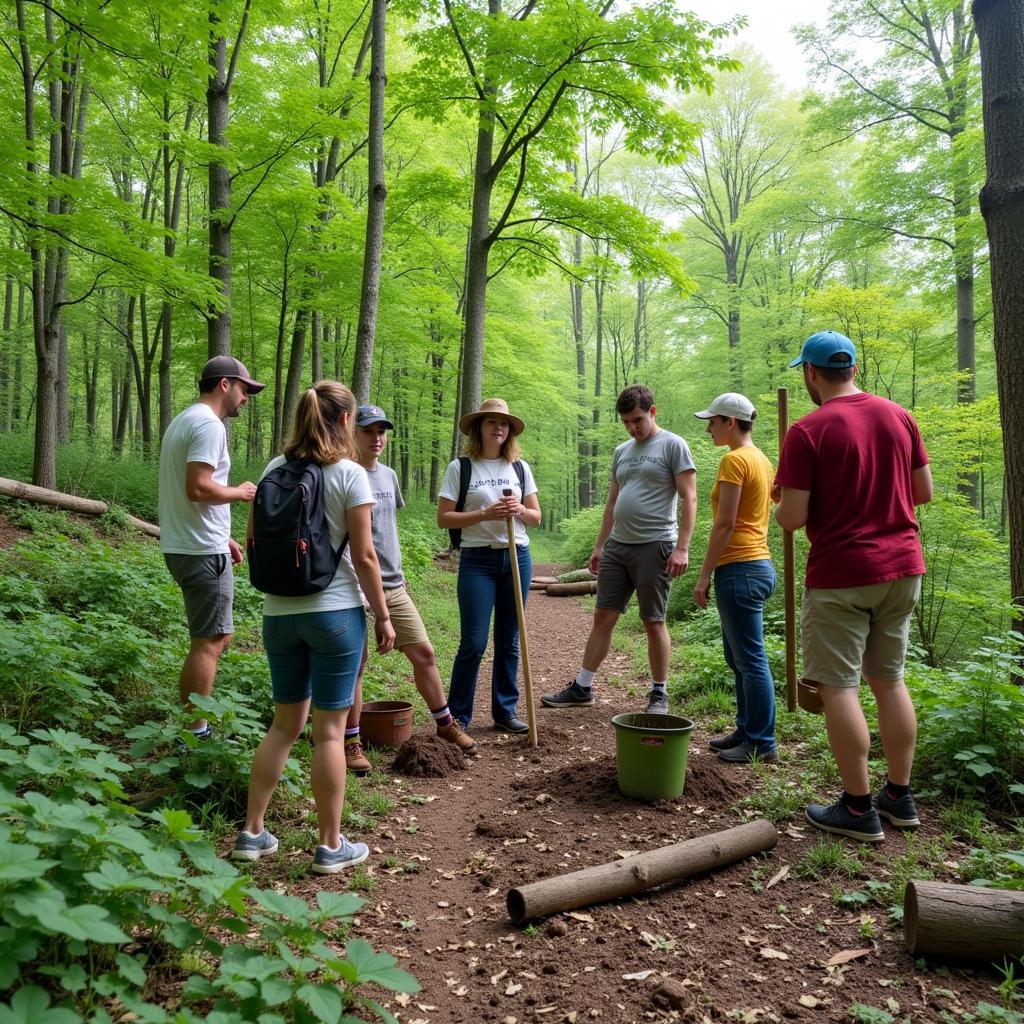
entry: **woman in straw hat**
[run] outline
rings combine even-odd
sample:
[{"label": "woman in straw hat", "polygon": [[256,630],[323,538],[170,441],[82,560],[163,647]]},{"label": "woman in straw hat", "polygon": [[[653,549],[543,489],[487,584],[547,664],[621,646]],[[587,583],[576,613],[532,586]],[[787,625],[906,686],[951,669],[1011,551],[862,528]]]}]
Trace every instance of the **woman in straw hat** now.
[{"label": "woman in straw hat", "polygon": [[711,495],[714,521],[709,535],[708,546],[694,593],[696,603],[702,608],[708,607],[712,577],[721,624],[725,661],[734,674],[737,703],[736,728],[728,735],[711,739],[710,746],[724,762],[745,764],[755,759],[777,762],[774,684],[765,649],[763,630],[763,606],[775,589],[776,577],[767,540],[773,470],[769,459],[753,444],[751,432],[757,413],[750,399],[739,393],[725,393],[715,398],[705,410],[693,414],[707,423],[706,431],[715,445],[729,447],[719,465]]},{"label": "woman in straw hat", "polygon": [[516,552],[524,601],[532,574],[527,526],[534,527],[542,521],[536,486],[529,465],[521,459],[517,439],[524,429],[524,421],[512,415],[503,399],[486,399],[477,410],[461,418],[458,429],[466,436],[464,451],[470,473],[463,509],[457,510],[462,469],[458,458],[448,465],[439,493],[437,524],[443,528],[461,530],[461,553],[457,589],[461,623],[460,644],[453,666],[448,701],[451,712],[464,729],[471,720],[479,666],[486,648],[491,617],[494,612],[494,647],[491,692],[491,714],[496,728],[509,733],[527,733],[528,725],[517,717],[519,649],[519,633],[506,521],[514,518]]}]

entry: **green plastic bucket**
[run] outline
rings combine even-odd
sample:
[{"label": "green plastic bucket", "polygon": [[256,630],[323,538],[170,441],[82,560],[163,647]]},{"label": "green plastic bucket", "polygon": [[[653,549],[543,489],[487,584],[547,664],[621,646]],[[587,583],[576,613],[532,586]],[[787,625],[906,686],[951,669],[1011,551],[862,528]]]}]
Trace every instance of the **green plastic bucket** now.
[{"label": "green plastic bucket", "polygon": [[611,721],[616,732],[616,748],[619,790],[624,796],[652,800],[666,800],[678,798],[684,790],[690,736],[695,727],[693,721],[680,716],[664,714],[629,713],[615,716]]}]

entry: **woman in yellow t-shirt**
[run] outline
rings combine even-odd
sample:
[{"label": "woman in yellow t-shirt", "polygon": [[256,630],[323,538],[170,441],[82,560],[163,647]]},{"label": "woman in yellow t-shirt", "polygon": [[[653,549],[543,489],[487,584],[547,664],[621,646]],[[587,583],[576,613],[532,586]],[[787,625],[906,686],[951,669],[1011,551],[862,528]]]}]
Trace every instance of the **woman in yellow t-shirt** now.
[{"label": "woman in yellow t-shirt", "polygon": [[765,650],[763,628],[764,605],[775,589],[776,577],[767,541],[773,468],[767,457],[752,443],[751,430],[757,412],[748,398],[735,392],[717,396],[707,409],[693,415],[707,422],[707,431],[716,446],[728,446],[729,450],[720,462],[711,496],[714,520],[694,596],[699,607],[707,608],[713,575],[726,663],[734,673],[737,705],[736,728],[731,734],[711,739],[709,745],[725,762],[745,764],[755,759],[777,763],[774,684]]}]

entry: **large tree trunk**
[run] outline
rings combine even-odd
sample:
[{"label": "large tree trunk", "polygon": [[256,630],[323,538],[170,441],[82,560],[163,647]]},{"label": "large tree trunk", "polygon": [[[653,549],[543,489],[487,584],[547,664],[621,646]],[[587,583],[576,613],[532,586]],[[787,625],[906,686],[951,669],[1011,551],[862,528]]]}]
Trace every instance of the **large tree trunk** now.
[{"label": "large tree trunk", "polygon": [[[587,435],[589,426],[587,408],[590,404],[587,393],[585,337],[584,326],[582,270],[583,258],[583,236],[578,232],[573,235],[573,254],[572,261],[578,276],[570,279],[571,314],[573,338],[576,358],[577,394],[577,501],[579,509],[589,507],[591,503],[591,475],[589,439]],[[574,161],[571,167],[575,177],[577,169]]]},{"label": "large tree trunk", "polygon": [[369,401],[375,339],[384,227],[384,217],[387,192],[384,174],[383,147],[386,80],[385,67],[386,0],[373,0],[371,18],[371,44],[370,97],[368,139],[368,205],[363,267],[353,380],[353,391],[360,404]]},{"label": "large tree trunk", "polygon": [[1011,593],[1019,611],[1013,628],[1024,631],[1024,446],[1019,442],[1024,435],[1024,288],[1020,287],[1024,276],[1024,0],[975,0],[973,8],[981,55],[983,110],[987,178],[979,198],[989,240],[993,307],[995,360],[1004,450],[1006,501],[1009,515]]},{"label": "large tree trunk", "polygon": [[298,401],[304,362],[306,335],[309,318],[309,309],[304,301],[297,313],[293,327],[281,419],[281,438],[283,444],[291,430],[293,417]]},{"label": "large tree trunk", "polygon": [[[0,431],[11,430],[11,418],[10,413],[11,403],[14,339],[12,330],[14,303],[14,288],[15,280],[13,275],[7,274],[5,281],[2,331],[0,338]],[[11,246],[14,247],[15,234],[12,224],[11,233]]]}]

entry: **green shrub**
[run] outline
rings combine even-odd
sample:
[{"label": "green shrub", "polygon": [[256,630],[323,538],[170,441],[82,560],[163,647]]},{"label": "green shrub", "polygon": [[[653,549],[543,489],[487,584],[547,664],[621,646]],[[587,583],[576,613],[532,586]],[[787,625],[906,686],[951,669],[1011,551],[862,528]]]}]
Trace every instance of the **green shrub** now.
[{"label": "green shrub", "polygon": [[599,532],[603,513],[603,506],[597,506],[580,510],[562,522],[562,531],[566,538],[561,551],[561,558],[568,565],[574,568],[585,568],[592,552]]}]

